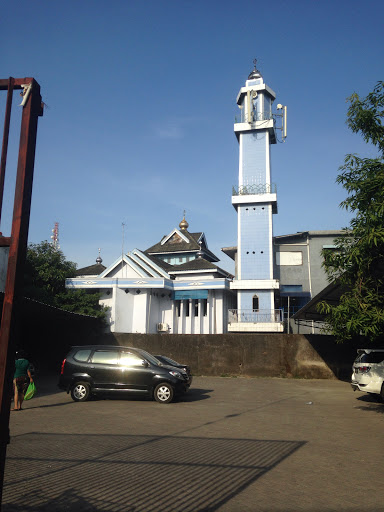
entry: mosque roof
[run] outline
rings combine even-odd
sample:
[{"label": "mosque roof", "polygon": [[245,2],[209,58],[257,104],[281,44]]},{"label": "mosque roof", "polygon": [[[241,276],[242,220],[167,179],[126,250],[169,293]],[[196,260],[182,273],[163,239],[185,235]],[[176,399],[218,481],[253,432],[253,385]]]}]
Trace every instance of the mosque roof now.
[{"label": "mosque roof", "polygon": [[222,269],[211,262],[203,258],[196,258],[196,259],[186,262],[182,264],[173,266],[171,270],[169,271],[171,274],[175,272],[179,273],[180,272],[190,271],[209,270],[215,271],[220,273],[227,277],[234,277],[230,273]]},{"label": "mosque roof", "polygon": [[106,268],[105,266],[99,263],[84,267],[76,270],[76,276],[95,275],[100,275]]},{"label": "mosque roof", "polygon": [[[150,247],[151,248],[146,249],[145,253],[157,253],[180,252],[198,251],[200,248],[198,241],[203,233],[190,233],[184,228],[182,232],[183,238],[180,234],[179,230],[175,229],[170,235],[166,235],[157,243]],[[186,241],[184,237],[188,239]]]}]

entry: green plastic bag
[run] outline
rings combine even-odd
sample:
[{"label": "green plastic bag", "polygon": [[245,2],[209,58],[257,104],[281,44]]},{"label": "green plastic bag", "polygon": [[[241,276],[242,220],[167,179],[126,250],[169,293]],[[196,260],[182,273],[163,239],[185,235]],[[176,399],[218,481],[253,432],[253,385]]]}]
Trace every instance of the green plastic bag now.
[{"label": "green plastic bag", "polygon": [[36,392],[36,387],[33,381],[32,383],[30,383],[26,392],[24,396],[24,400],[28,400],[32,399]]}]

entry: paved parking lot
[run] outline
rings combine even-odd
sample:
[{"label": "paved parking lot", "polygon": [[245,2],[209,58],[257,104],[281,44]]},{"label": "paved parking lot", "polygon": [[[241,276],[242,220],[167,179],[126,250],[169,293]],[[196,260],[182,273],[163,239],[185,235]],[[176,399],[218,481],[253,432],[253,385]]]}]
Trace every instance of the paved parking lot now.
[{"label": "paved parking lot", "polygon": [[45,379],[36,382],[41,394],[25,404],[24,411],[10,413],[12,441],[8,448],[2,512],[75,512],[206,511],[235,512],[345,511],[376,512],[384,510],[383,459],[384,406],[361,394],[353,393],[348,383],[338,381],[196,377],[190,393],[180,402],[164,405],[147,400],[127,399],[95,400],[76,404],[64,393],[56,390],[54,381]]}]

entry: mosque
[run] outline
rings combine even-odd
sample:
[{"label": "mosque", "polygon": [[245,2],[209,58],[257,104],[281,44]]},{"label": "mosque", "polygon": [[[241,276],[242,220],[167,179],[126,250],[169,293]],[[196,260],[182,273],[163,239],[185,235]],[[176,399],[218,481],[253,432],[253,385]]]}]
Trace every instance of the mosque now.
[{"label": "mosque", "polygon": [[222,248],[223,252],[235,261],[235,276],[215,265],[220,260],[209,250],[204,232],[190,232],[185,215],[177,227],[144,252],[136,249],[121,256],[107,268],[103,266],[100,256],[95,265],[79,269],[75,278],[65,280],[67,288],[97,290],[101,293],[100,303],[109,308],[109,327],[112,332],[128,333],[219,334],[230,332],[290,332],[290,316],[307,303],[328,284],[322,266],[321,250],[334,248],[334,240],[342,231],[308,231],[273,237],[273,215],[277,213],[277,191],[271,175],[271,145],[277,143],[277,130],[281,129],[283,140],[286,135],[286,107],[277,104],[281,114],[272,114],[272,106],[277,94],[265,83],[256,66],[240,90],[236,100],[241,114],[233,128],[239,144],[239,169],[238,186],[233,187],[232,202],[238,217],[237,246]]}]

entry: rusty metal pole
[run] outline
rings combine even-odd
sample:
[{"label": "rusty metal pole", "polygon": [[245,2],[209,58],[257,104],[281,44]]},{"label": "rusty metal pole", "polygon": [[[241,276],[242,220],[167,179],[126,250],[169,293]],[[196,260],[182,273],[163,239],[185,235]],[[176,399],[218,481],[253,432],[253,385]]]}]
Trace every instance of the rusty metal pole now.
[{"label": "rusty metal pole", "polygon": [[1,504],[6,452],[6,448],[9,441],[9,421],[14,364],[16,341],[15,337],[20,311],[24,266],[26,254],[29,224],[35,153],[38,116],[42,115],[42,107],[39,84],[32,78],[17,79],[18,84],[33,84],[27,100],[23,107],[16,181],[12,228],[9,246],[8,264],[0,333],[0,472],[0,508]]},{"label": "rusty metal pole", "polygon": [[1,218],[3,199],[4,186],[7,154],[8,147],[9,129],[12,103],[14,84],[14,80],[11,76],[8,81],[8,89],[6,106],[4,126],[3,139],[0,167],[0,222]]}]

